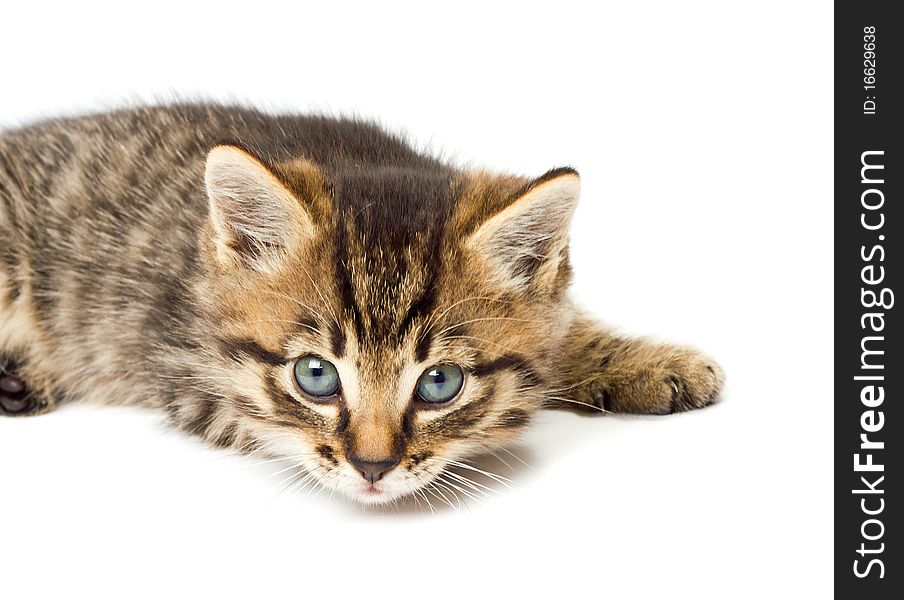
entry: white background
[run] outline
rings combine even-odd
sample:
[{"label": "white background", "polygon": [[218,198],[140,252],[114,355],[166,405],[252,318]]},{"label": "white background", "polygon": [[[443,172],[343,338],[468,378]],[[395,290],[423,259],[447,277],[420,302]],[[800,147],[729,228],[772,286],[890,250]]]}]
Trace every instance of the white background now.
[{"label": "white background", "polygon": [[493,498],[456,510],[381,512],[357,510],[342,500],[282,493],[274,468],[215,452],[166,429],[158,416],[138,411],[71,406],[39,419],[0,419],[0,598],[150,597],[424,597],[693,598],[828,597],[832,590],[833,273],[832,159],[833,141],[833,7],[825,2],[689,3],[570,4],[551,1],[496,8],[480,3],[343,6],[223,2],[203,8],[181,3],[44,6],[29,2],[6,3],[0,16],[0,120],[4,123],[172,95],[250,100],[269,108],[316,109],[370,116],[464,162],[527,174],[570,163],[583,173],[583,196],[573,229],[574,294],[584,305],[625,330],[698,345],[721,361],[729,377],[722,404],[700,412],[664,418],[589,417],[546,412],[515,453],[533,467],[493,465],[513,482]]}]

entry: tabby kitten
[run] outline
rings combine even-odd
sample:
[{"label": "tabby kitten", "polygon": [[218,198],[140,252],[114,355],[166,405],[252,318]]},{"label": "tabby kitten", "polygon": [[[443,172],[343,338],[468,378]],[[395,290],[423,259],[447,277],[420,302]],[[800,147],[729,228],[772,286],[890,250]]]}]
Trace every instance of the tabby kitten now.
[{"label": "tabby kitten", "polygon": [[319,483],[362,503],[382,503],[424,488],[454,461],[507,444],[543,406],[574,406],[620,413],[664,414],[706,406],[716,400],[724,378],[717,364],[694,350],[615,336],[573,306],[565,294],[569,283],[568,228],[579,195],[579,177],[571,168],[557,168],[535,179],[462,170],[420,152],[368,122],[323,117],[272,115],[242,108],[213,105],[174,105],[47,121],[0,133],[0,413],[10,416],[39,415],[66,401],[83,398],[164,409],[174,425],[217,446],[281,457],[308,471]]}]

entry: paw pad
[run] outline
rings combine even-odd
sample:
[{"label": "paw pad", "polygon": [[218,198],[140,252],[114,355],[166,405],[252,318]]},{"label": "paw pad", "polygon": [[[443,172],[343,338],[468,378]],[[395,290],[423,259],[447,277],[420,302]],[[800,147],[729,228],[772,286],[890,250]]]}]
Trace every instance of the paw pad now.
[{"label": "paw pad", "polygon": [[12,375],[5,374],[0,376],[0,409],[10,414],[18,414],[33,409],[35,405],[25,384],[21,379]]}]

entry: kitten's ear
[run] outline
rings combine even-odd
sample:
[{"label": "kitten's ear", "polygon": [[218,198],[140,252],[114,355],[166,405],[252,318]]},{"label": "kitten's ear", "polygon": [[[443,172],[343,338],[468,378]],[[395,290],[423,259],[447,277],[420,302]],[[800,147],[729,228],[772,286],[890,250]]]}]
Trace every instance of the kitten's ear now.
[{"label": "kitten's ear", "polygon": [[571,169],[556,169],[535,180],[505,208],[484,222],[467,240],[466,246],[481,255],[503,287],[511,289],[524,288],[536,282],[546,286],[552,284],[562,267],[567,267],[568,228],[579,197],[580,181],[577,172]]},{"label": "kitten's ear", "polygon": [[226,266],[242,265],[262,273],[270,273],[277,269],[295,246],[314,234],[314,225],[309,215],[299,201],[267,167],[242,149],[232,146],[216,146],[209,152],[206,163],[205,180],[209,203],[209,214],[214,236],[217,258]]}]

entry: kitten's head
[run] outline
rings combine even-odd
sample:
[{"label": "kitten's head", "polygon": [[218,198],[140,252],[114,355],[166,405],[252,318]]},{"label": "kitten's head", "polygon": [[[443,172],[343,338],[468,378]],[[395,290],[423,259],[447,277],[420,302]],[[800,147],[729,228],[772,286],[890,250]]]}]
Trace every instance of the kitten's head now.
[{"label": "kitten's head", "polygon": [[212,342],[201,362],[209,367],[204,435],[236,447],[251,446],[298,463],[322,484],[364,504],[386,502],[427,485],[450,464],[510,441],[527,423],[555,382],[559,345],[572,316],[564,296],[570,275],[567,253],[567,231],[579,192],[579,176],[569,168],[553,171],[536,180],[456,171],[443,167],[423,169],[323,167],[303,159],[268,165],[240,148],[219,145],[209,153],[205,172],[211,218],[202,236],[202,256],[207,274],[198,292],[208,304],[206,328]]}]

